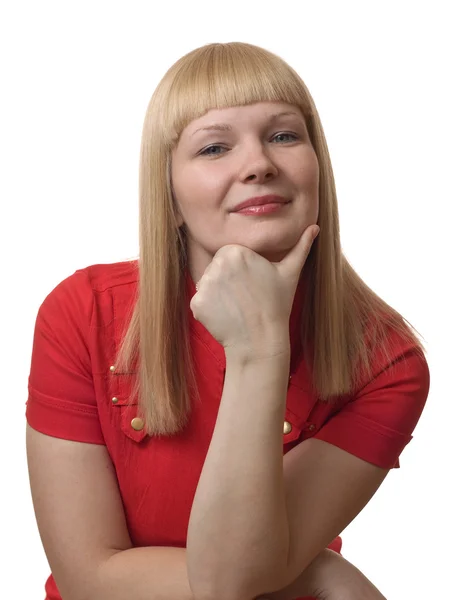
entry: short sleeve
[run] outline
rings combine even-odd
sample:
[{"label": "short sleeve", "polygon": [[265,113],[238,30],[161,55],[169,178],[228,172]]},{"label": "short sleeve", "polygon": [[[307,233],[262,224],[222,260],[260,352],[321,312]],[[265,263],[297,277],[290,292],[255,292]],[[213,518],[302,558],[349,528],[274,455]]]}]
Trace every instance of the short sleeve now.
[{"label": "short sleeve", "polygon": [[94,296],[86,270],[79,270],[58,284],[45,299],[39,308],[35,323],[30,372],[28,380],[28,399],[26,403],[26,419],[30,426],[40,432],[51,436],[75,441],[99,444],[105,444],[99,420],[88,344],[91,318],[94,306]]},{"label": "short sleeve", "polygon": [[426,402],[430,386],[430,375],[427,361],[415,348],[407,351],[387,365],[338,412],[331,417],[314,437],[333,444],[366,461],[383,468],[400,468],[399,457],[405,447],[413,438],[412,434],[420,418]]}]

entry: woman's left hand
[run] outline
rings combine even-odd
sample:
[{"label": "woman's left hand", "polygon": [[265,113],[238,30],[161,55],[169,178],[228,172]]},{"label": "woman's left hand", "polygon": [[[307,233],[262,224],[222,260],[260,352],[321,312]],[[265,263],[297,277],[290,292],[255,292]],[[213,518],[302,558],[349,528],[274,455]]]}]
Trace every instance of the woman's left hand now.
[{"label": "woman's left hand", "polygon": [[[205,271],[197,287],[197,292],[192,298],[190,306],[194,316],[227,351],[235,349],[256,358],[274,355],[285,351],[285,336],[288,332],[289,318],[300,275],[315,238],[314,233],[320,229],[314,224],[305,230],[298,242],[280,262],[276,263],[271,262],[245,246],[237,245],[226,245],[219,249]],[[265,347],[267,339],[271,341],[269,349]]]}]

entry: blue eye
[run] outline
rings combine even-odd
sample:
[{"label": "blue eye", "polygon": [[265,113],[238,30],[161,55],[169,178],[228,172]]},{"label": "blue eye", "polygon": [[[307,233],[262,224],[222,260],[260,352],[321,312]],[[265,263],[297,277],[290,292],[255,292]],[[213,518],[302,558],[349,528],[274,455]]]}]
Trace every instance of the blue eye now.
[{"label": "blue eye", "polygon": [[[218,144],[214,144],[206,148],[199,153],[199,155],[209,156],[220,155],[216,152],[212,153],[207,152],[213,148],[224,148],[224,146]],[[298,137],[296,134],[288,133],[280,133],[275,135],[273,139],[280,136],[289,136],[298,139]],[[282,142],[280,143],[284,143],[286,142]]]},{"label": "blue eye", "polygon": [[211,146],[210,146],[199,153],[201,155],[211,156],[216,154],[218,153],[214,153],[210,154],[207,152],[213,148],[223,148],[223,146],[217,145],[213,145]]}]

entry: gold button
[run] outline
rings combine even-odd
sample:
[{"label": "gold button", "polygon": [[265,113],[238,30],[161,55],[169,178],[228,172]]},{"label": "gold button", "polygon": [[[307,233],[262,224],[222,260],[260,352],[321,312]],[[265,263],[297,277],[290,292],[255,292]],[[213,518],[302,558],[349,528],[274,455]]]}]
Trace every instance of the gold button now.
[{"label": "gold button", "polygon": [[116,368],[115,365],[111,365],[110,368],[110,370],[112,373],[115,369]]},{"label": "gold button", "polygon": [[314,424],[310,424],[308,428],[310,432],[311,431],[314,431],[316,427]]},{"label": "gold button", "polygon": [[287,434],[291,432],[292,428],[291,424],[287,421],[284,421],[284,434]]},{"label": "gold button", "polygon": [[132,428],[137,431],[141,431],[144,427],[144,421],[142,418],[138,417],[132,419],[131,424]]},{"label": "gold button", "polygon": [[112,403],[116,404],[118,402],[118,398],[117,397],[113,397],[112,399]]}]

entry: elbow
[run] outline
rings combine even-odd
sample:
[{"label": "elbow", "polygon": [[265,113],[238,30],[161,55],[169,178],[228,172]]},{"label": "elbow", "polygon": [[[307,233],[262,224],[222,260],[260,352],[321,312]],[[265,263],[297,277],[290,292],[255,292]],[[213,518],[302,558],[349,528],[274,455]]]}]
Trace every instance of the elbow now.
[{"label": "elbow", "polygon": [[190,586],[193,600],[262,600],[265,598],[269,598],[271,594],[279,591],[282,587],[279,576],[279,571],[278,572],[260,574],[242,573],[240,578],[235,576],[205,585],[195,585],[190,582]]},{"label": "elbow", "polygon": [[237,586],[235,582],[229,580],[226,582],[220,582],[204,584],[194,583],[190,582],[190,587],[192,594],[192,600],[250,600],[250,596],[245,594],[241,587]]},{"label": "elbow", "polygon": [[268,555],[264,550],[261,557],[257,551],[246,553],[254,559],[238,562],[234,560],[229,564],[223,559],[209,563],[203,559],[199,565],[189,559],[189,554],[187,550],[187,571],[190,588],[193,600],[252,600],[277,592],[284,587],[283,584],[286,579],[287,567],[287,556],[283,557],[285,562],[275,562],[272,557],[280,554],[270,552],[271,560],[267,560]]},{"label": "elbow", "polygon": [[[227,600],[231,598],[228,595],[228,588],[223,588],[223,586],[213,585],[211,582],[199,581],[189,577],[189,585],[190,587],[192,600]],[[238,599],[243,600],[243,596]]]},{"label": "elbow", "polygon": [[197,588],[191,585],[190,587],[192,592],[191,596],[192,600],[224,600],[225,597],[220,594],[212,593],[210,590],[206,589]]},{"label": "elbow", "polygon": [[87,570],[82,577],[77,576],[76,581],[65,582],[62,587],[55,578],[56,583],[61,594],[62,600],[110,600],[111,596],[111,586],[113,586],[111,574],[111,570],[116,568],[116,563],[110,564],[110,559],[123,551],[114,550],[109,552],[96,561],[93,561],[90,569]]}]

